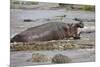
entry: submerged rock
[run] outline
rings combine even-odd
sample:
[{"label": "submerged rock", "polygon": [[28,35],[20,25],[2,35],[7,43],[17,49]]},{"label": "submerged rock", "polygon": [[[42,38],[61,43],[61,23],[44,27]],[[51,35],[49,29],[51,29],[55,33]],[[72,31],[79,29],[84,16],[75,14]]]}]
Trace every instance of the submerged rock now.
[{"label": "submerged rock", "polygon": [[24,22],[32,22],[32,20],[30,19],[24,19]]},{"label": "submerged rock", "polygon": [[56,54],[52,59],[52,63],[70,63],[72,60],[67,56],[61,55],[63,54]]},{"label": "submerged rock", "polygon": [[49,61],[49,57],[48,57],[45,55],[37,53],[33,53],[32,56],[32,62],[45,62]]}]

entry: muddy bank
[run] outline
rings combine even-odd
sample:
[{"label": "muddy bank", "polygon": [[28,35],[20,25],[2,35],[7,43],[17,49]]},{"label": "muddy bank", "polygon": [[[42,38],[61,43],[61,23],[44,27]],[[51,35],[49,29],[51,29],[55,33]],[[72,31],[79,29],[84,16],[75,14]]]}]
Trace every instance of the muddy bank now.
[{"label": "muddy bank", "polygon": [[92,40],[51,40],[53,41],[48,41],[40,42],[42,41],[38,42],[40,41],[35,41],[31,43],[29,42],[30,43],[25,42],[27,43],[23,42],[21,42],[11,43],[11,51],[20,51],[25,50],[23,51],[32,50],[36,50],[34,51],[43,50],[61,50],[74,49],[80,49],[89,48],[93,48],[96,46],[94,44],[96,43]]}]

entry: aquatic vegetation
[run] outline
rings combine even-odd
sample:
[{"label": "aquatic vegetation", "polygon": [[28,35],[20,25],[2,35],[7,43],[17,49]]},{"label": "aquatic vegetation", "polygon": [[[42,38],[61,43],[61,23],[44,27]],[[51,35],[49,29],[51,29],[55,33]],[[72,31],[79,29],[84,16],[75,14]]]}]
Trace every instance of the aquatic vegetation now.
[{"label": "aquatic vegetation", "polygon": [[84,5],[86,6],[82,6],[81,9],[81,10],[90,11],[95,11],[95,6],[94,6]]}]

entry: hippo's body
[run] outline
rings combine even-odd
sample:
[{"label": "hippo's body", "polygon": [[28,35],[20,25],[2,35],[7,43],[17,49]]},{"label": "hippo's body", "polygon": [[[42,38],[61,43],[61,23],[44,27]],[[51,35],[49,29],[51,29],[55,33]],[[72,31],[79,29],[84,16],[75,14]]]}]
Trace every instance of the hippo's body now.
[{"label": "hippo's body", "polygon": [[26,42],[39,41],[43,41],[56,40],[60,40],[61,39],[73,37],[74,38],[80,38],[79,34],[76,32],[78,32],[78,28],[83,28],[83,24],[81,23],[71,24],[67,23],[69,24],[63,23],[53,22],[51,23],[47,23],[39,26],[33,27],[30,28],[14,36],[11,40],[11,42]]}]

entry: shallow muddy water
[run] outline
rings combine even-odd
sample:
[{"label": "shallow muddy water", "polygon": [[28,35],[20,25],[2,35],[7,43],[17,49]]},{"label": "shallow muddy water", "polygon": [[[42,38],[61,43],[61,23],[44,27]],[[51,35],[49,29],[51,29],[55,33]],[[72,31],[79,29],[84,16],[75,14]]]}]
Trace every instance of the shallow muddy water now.
[{"label": "shallow muddy water", "polygon": [[13,67],[18,66],[22,66],[27,65],[25,66],[32,65],[46,64],[52,64],[51,61],[46,62],[36,63],[30,61],[26,61],[30,59],[31,59],[33,53],[38,53],[43,54],[47,56],[52,57],[57,54],[62,54],[71,58],[72,59],[72,63],[83,62],[94,62],[95,60],[95,50],[93,49],[81,49],[77,50],[70,50],[60,51],[54,50],[56,51],[21,51],[11,52],[11,66]]}]

